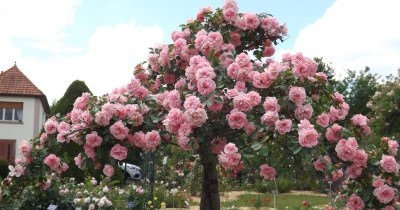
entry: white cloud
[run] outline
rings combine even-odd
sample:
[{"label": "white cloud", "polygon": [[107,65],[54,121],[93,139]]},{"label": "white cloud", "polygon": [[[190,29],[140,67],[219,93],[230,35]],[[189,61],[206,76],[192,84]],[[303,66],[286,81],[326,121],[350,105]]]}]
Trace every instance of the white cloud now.
[{"label": "white cloud", "polygon": [[359,70],[367,66],[371,67],[372,72],[385,76],[391,73],[395,73],[400,66],[400,28],[397,26],[400,19],[400,14],[397,9],[400,8],[400,1],[396,0],[336,0],[331,7],[327,9],[324,15],[313,23],[305,27],[299,34],[294,46],[294,51],[299,51],[308,56],[312,56],[324,57],[326,61],[332,62],[337,74],[342,75],[346,69]]},{"label": "white cloud", "polygon": [[[64,41],[66,27],[73,23],[75,12],[81,0],[62,0],[58,1],[48,0],[39,0],[35,1],[25,0],[16,0],[14,1],[0,1],[0,24],[3,29],[0,35],[0,70],[5,70],[11,67],[15,60],[20,69],[31,79],[34,84],[46,94],[50,103],[55,99],[61,98],[66,89],[71,82],[78,79],[84,81],[95,95],[102,95],[129,82],[132,77],[132,71],[136,64],[146,59],[148,52],[148,48],[163,41],[163,32],[159,26],[140,26],[133,21],[112,25],[106,25],[98,27],[87,41],[87,49],[77,46],[68,46]],[[35,48],[49,52],[49,56],[29,54],[18,41],[21,41],[30,48]]]},{"label": "white cloud", "polygon": [[95,95],[102,95],[109,92],[115,88],[120,87],[128,83],[133,76],[133,69],[136,64],[146,59],[149,51],[148,48],[152,46],[156,43],[161,43],[163,38],[163,33],[160,27],[156,26],[148,27],[139,26],[133,22],[129,23],[122,23],[115,26],[104,26],[100,27],[94,32],[89,41],[89,47],[82,53],[66,56],[55,56],[49,57],[43,60],[36,57],[30,58],[23,61],[24,66],[18,65],[28,76],[47,96],[50,102],[61,97],[71,82],[78,79],[84,81]]},{"label": "white cloud", "polygon": [[66,37],[63,31],[65,27],[73,23],[75,9],[79,4],[81,0],[36,0],[34,1],[26,0],[0,1],[0,24],[2,27],[2,38],[8,38],[8,41],[15,42],[19,39],[25,39],[29,40],[32,47],[53,51],[63,51],[64,46],[61,41]]}]

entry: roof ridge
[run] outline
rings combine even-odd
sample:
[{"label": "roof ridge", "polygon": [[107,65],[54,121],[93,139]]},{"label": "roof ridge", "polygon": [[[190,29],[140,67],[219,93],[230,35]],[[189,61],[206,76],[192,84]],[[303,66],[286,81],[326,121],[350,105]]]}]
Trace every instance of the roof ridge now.
[{"label": "roof ridge", "polygon": [[0,75],[0,96],[1,94],[14,95],[27,95],[40,96],[44,96],[44,94],[26,75],[18,68],[16,64],[15,63],[12,67],[7,70],[2,72]]}]

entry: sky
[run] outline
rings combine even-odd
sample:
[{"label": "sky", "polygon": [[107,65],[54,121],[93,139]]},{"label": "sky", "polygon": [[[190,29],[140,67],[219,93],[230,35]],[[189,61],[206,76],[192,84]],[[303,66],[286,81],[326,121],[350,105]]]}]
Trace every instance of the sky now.
[{"label": "sky", "polygon": [[[179,25],[194,17],[201,8],[209,6],[214,8],[222,7],[224,0],[154,0],[150,1],[128,0],[0,0],[0,67],[1,71],[7,70],[16,63],[19,69],[46,95],[50,103],[62,97],[69,85],[75,80],[83,80],[95,95],[102,95],[128,83],[133,76],[132,72],[135,65],[145,60],[149,52],[148,48],[162,43],[167,44],[171,43],[170,34],[179,29]],[[288,38],[278,45],[275,57],[278,61],[283,52],[301,52],[310,57],[322,57],[335,68],[337,76],[344,75],[345,69],[360,70],[369,65],[372,72],[381,75],[395,74],[400,65],[400,27],[397,27],[400,14],[397,10],[400,6],[400,1],[395,0],[253,0],[237,0],[240,12],[269,13],[288,26]]]}]

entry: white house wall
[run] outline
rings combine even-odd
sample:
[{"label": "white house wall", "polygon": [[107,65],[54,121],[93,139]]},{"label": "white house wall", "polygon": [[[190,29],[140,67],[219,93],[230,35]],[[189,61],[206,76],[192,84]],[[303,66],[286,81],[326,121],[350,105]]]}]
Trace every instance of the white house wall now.
[{"label": "white house wall", "polygon": [[37,136],[45,120],[45,113],[42,105],[39,98],[29,97],[18,97],[4,96],[0,96],[0,101],[13,102],[23,102],[23,117],[22,123],[4,123],[0,122],[0,139],[16,140],[16,159],[20,156],[18,149],[19,143],[23,140],[28,140],[33,138]]}]

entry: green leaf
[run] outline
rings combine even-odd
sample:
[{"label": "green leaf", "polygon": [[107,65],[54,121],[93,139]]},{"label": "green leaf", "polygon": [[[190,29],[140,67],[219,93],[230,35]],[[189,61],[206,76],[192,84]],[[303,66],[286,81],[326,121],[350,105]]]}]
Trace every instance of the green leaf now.
[{"label": "green leaf", "polygon": [[293,152],[293,154],[298,154],[302,149],[302,147],[300,147],[296,148]]},{"label": "green leaf", "polygon": [[257,151],[261,149],[262,148],[262,144],[261,144],[258,142],[254,142],[251,146],[251,148],[255,151]]}]

